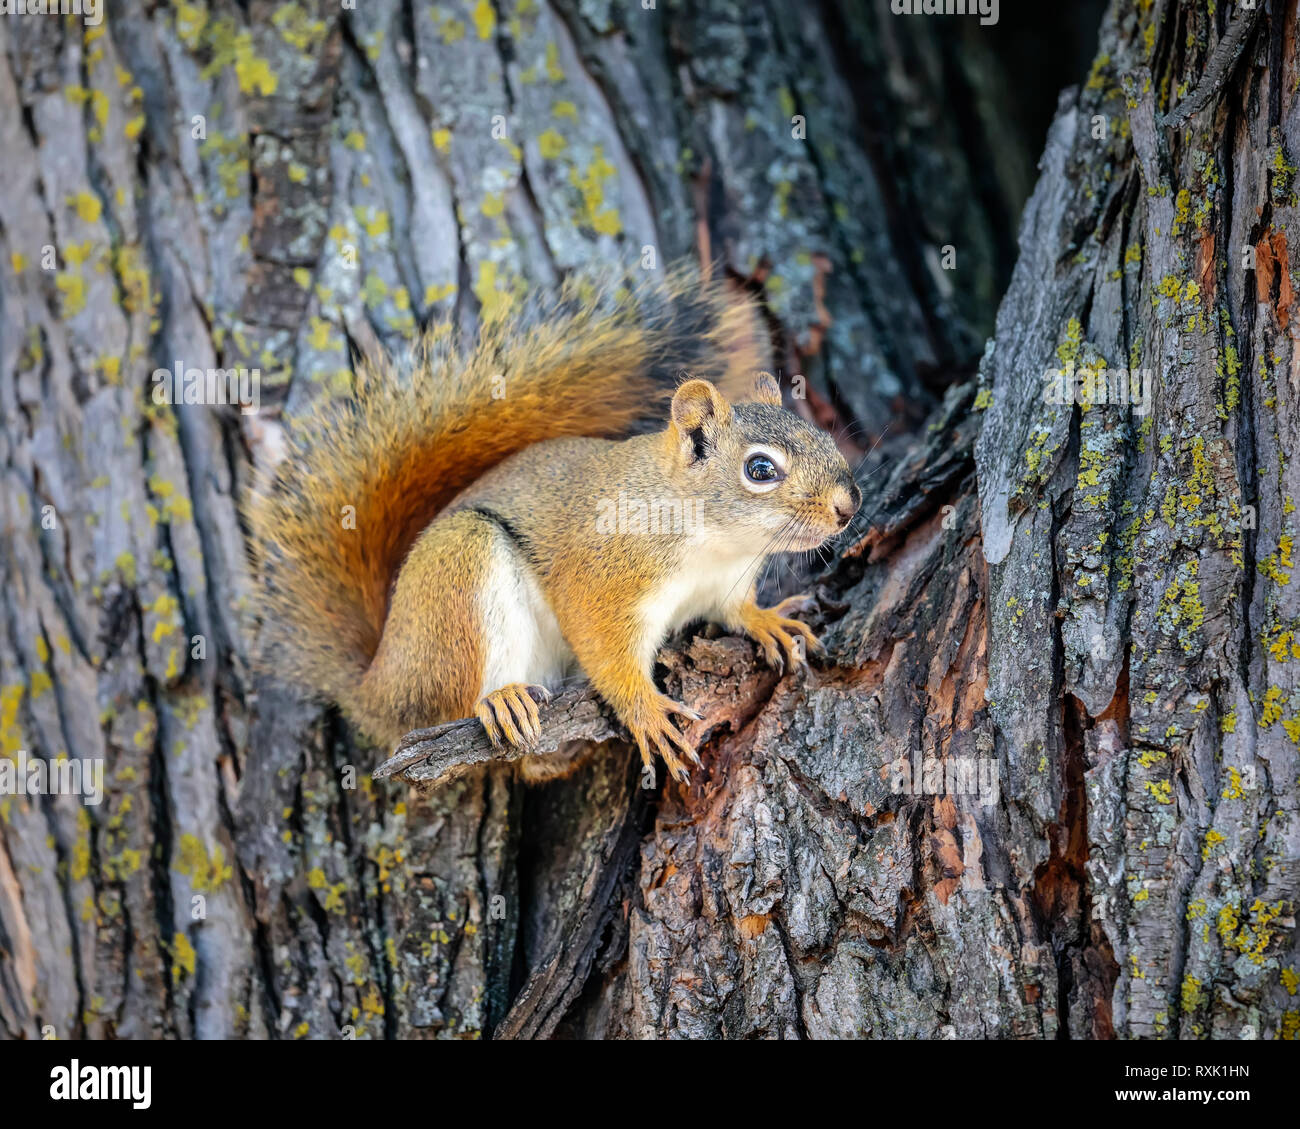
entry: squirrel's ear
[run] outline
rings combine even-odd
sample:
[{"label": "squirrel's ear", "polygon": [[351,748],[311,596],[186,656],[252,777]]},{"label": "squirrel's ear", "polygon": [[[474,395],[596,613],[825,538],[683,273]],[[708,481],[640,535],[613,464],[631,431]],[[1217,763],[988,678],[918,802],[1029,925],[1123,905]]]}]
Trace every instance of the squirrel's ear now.
[{"label": "squirrel's ear", "polygon": [[779,407],[782,403],[782,396],[778,382],[772,374],[767,372],[759,372],[754,379],[751,395],[752,401]]},{"label": "squirrel's ear", "polygon": [[718,431],[729,423],[731,418],[731,407],[711,382],[693,378],[682,384],[674,395],[671,407],[671,426],[679,436],[683,446],[693,461],[706,457],[716,440]]}]

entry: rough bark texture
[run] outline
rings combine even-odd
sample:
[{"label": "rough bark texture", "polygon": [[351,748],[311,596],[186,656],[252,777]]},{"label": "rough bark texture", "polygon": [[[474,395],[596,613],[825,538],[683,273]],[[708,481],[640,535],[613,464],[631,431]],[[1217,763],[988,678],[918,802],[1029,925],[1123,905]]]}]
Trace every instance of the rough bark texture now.
[{"label": "rough bark texture", "polygon": [[[0,752],[104,759],[108,794],[99,808],[66,796],[0,798],[0,1031],[9,1036],[487,1037],[602,1036],[1290,1036],[1295,1034],[1300,587],[1291,584],[1297,377],[1290,240],[1300,123],[1293,5],[1248,14],[1154,0],[1112,5],[1087,83],[1062,97],[1016,249],[1011,238],[1038,144],[1015,103],[1021,63],[1001,63],[976,24],[889,15],[888,4],[615,4],[574,0],[269,2],[123,3],[97,29],[50,17],[0,20],[0,528]],[[745,642],[705,632],[665,652],[665,686],[706,711],[704,765],[691,788],[646,789],[627,747],[611,741],[573,778],[526,791],[509,765],[474,771],[432,794],[368,775],[390,751],[356,747],[335,716],[250,675],[258,587],[246,564],[237,503],[253,459],[313,396],[348,394],[354,351],[402,347],[428,318],[452,313],[471,330],[481,310],[590,261],[642,252],[720,257],[764,300],[785,377],[808,375],[806,410],[827,423],[916,433],[866,489],[873,525],[817,580],[810,615],[829,651],[808,673],[778,678]],[[262,413],[154,405],[149,372],[179,360],[191,367],[260,367]],[[1153,410],[1046,402],[1046,371],[1100,363],[1153,371]],[[992,790],[900,788],[917,755],[997,768]],[[610,736],[574,694],[575,735]],[[977,381],[969,376],[1010,281]]]},{"label": "rough bark texture", "polygon": [[[1028,848],[1014,863],[1017,881],[1034,883],[1066,985],[1070,1029],[1078,1034],[1103,1024],[1125,1034],[1234,1037],[1296,1035],[1297,759],[1297,589],[1291,585],[1297,373],[1289,230],[1297,215],[1292,155],[1300,142],[1294,4],[1208,15],[1201,6],[1117,6],[1103,27],[1098,59],[1082,93],[1062,100],[1021,236],[1021,255],[981,376],[993,395],[977,450],[989,600],[989,707],[1014,804],[1013,838]],[[1112,403],[1052,404],[1044,397],[1046,371],[1072,362],[1080,368],[1142,368],[1154,375],[1149,413]]]}]

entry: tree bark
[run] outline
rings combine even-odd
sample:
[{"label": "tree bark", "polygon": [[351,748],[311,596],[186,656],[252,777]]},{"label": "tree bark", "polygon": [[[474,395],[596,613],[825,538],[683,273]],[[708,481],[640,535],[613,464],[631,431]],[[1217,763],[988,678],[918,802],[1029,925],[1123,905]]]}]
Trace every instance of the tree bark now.
[{"label": "tree bark", "polygon": [[[1300,609],[1292,579],[1297,377],[1290,242],[1300,124],[1294,5],[1111,4],[1089,78],[1061,96],[1016,248],[1012,235],[1039,142],[1014,103],[1018,69],[970,20],[892,16],[886,3],[625,5],[539,0],[439,4],[126,0],[97,28],[44,16],[0,21],[0,453],[1,459],[0,754],[102,761],[106,793],[99,807],[67,795],[0,797],[0,1033],[100,1037],[1292,1037],[1296,1036]],[[405,347],[428,319],[450,315],[471,332],[482,310],[596,260],[643,255],[716,257],[761,297],[794,406],[866,447],[890,424],[891,459],[865,486],[870,526],[813,580],[809,616],[828,649],[808,672],[777,677],[746,642],[705,630],[671,643],[661,669],[667,691],[708,707],[693,786],[644,788],[637,758],[574,695],[561,704],[603,745],[575,777],[528,790],[507,764],[476,769],[432,793],[370,774],[391,751],[359,747],[336,715],[250,673],[259,603],[237,508],[253,465],[316,396],[349,394],[356,353]],[[259,413],[153,402],[151,371],[175,365],[262,370]],[[1151,405],[1051,402],[1050,371],[1150,370]]]}]

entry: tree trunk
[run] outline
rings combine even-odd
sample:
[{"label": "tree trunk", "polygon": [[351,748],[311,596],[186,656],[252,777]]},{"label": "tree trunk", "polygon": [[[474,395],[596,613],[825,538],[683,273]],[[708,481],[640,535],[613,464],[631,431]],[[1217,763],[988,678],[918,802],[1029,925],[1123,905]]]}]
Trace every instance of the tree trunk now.
[{"label": "tree trunk", "polygon": [[[35,16],[1,20],[0,526],[0,752],[103,763],[104,803],[57,795],[0,797],[0,1030],[9,1036],[493,1037],[586,1036],[1295,1036],[1300,587],[1291,585],[1297,376],[1289,236],[1300,125],[1295,8],[1113,3],[1087,83],[1062,95],[1016,250],[1012,235],[1039,141],[1016,96],[1023,63],[968,17],[894,17],[885,3],[619,5],[561,0],[450,0],[443,4],[124,0],[99,25]],[[259,587],[247,564],[237,505],[253,466],[315,396],[348,394],[356,352],[402,348],[430,318],[451,315],[471,331],[481,311],[592,261],[644,255],[662,265],[683,254],[718,259],[763,297],[784,382],[807,390],[794,406],[830,426],[890,432],[896,457],[865,485],[871,528],[815,579],[809,617],[829,649],[810,673],[777,678],[746,641],[702,631],[664,652],[667,689],[708,705],[710,733],[693,787],[644,789],[629,748],[613,740],[575,777],[528,791],[503,764],[427,794],[369,775],[389,751],[359,747],[335,715],[251,674]],[[155,403],[151,372],[173,367],[261,369],[260,411]],[[1050,370],[1093,371],[1149,370],[1150,405],[1053,397]]]}]

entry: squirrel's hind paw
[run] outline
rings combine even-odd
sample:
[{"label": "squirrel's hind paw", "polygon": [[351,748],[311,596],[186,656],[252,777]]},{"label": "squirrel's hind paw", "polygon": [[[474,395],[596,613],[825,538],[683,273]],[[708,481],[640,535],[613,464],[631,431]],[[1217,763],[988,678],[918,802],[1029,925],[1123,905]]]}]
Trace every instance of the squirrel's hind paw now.
[{"label": "squirrel's hind paw", "polygon": [[658,695],[637,718],[625,722],[638,747],[645,765],[652,766],[656,754],[662,757],[671,776],[688,787],[691,781],[683,758],[699,766],[702,762],[692,742],[669,719],[676,715],[699,721],[703,718],[693,710],[663,695]]},{"label": "squirrel's hind paw", "polygon": [[551,695],[544,687],[522,683],[512,683],[491,692],[480,699],[475,708],[475,712],[494,746],[500,746],[503,739],[521,749],[531,749],[539,742],[541,734],[540,716],[532,695],[536,695],[544,701],[549,701]]}]

